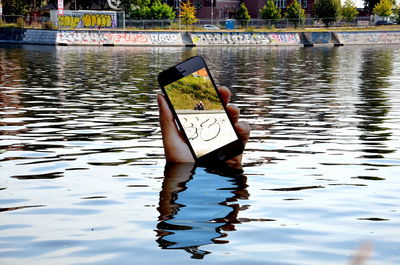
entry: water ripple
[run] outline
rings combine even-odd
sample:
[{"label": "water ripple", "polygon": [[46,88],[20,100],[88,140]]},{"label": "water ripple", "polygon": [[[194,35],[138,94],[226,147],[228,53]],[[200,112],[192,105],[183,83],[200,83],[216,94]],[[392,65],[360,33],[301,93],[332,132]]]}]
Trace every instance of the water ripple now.
[{"label": "water ripple", "polygon": [[[389,265],[400,263],[398,175],[400,163],[400,65],[399,46],[325,47],[304,48],[292,47],[208,47],[200,48],[156,47],[58,47],[6,45],[0,44],[0,202],[1,222],[0,259],[2,264],[21,264],[29,262],[40,264],[131,264],[133,259],[137,264],[189,264],[191,257],[202,257],[205,264],[349,264],[349,258],[363,240],[371,242],[375,254],[370,263]],[[178,172],[167,178],[158,118],[156,95],[160,93],[156,79],[158,71],[196,54],[204,56],[217,83],[232,88],[232,102],[241,108],[241,118],[251,124],[252,132],[244,153],[243,172],[233,177],[217,171],[192,172],[187,176]],[[181,226],[188,229],[177,231],[167,227],[166,220]]]}]

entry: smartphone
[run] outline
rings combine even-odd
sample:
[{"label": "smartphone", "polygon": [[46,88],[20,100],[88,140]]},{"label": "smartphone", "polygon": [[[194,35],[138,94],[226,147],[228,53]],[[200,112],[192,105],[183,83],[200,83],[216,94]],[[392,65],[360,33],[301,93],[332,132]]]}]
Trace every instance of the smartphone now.
[{"label": "smartphone", "polygon": [[170,68],[165,70],[158,75],[158,82],[169,106],[173,113],[179,129],[182,133],[192,153],[194,160],[201,165],[206,165],[218,163],[232,158],[242,153],[244,148],[243,143],[240,139],[222,101],[217,88],[208,68],[203,58],[199,56],[195,56]]}]

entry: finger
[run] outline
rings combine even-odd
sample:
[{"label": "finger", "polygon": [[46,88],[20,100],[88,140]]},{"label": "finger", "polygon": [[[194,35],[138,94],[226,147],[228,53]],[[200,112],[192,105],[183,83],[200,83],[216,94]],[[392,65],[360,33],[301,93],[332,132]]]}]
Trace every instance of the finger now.
[{"label": "finger", "polygon": [[237,123],[240,115],[240,110],[237,106],[233,105],[228,105],[227,107],[227,111],[229,116],[232,120],[234,124]]},{"label": "finger", "polygon": [[157,101],[159,106],[159,116],[160,126],[162,130],[163,134],[168,134],[163,137],[168,137],[170,133],[174,133],[179,134],[179,132],[176,126],[173,115],[163,95],[159,94],[157,97]]},{"label": "finger", "polygon": [[226,106],[230,100],[231,94],[230,90],[226,87],[222,86],[218,88],[218,90],[221,96],[223,104],[225,105],[223,106]]},{"label": "finger", "polygon": [[165,155],[167,162],[194,162],[194,160],[190,150],[177,127],[175,121],[174,116],[169,107],[165,99],[162,95],[158,95],[157,100],[159,107],[159,117],[163,143]]},{"label": "finger", "polygon": [[250,132],[251,130],[250,125],[246,122],[242,121],[235,124],[235,127],[240,137],[243,142],[243,143],[245,146],[250,136]]}]

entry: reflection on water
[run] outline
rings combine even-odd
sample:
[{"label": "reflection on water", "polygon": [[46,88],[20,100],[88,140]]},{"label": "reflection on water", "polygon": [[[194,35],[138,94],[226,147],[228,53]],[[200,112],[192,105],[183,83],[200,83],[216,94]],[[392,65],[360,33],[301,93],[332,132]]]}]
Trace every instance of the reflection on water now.
[{"label": "reflection on water", "polygon": [[384,127],[382,125],[387,118],[390,108],[388,102],[390,99],[390,95],[384,90],[390,86],[390,83],[384,79],[392,74],[393,70],[392,62],[394,58],[392,53],[380,51],[373,56],[370,50],[366,50],[363,54],[363,61],[360,79],[361,79],[360,92],[359,91],[361,102],[355,105],[358,107],[357,113],[362,118],[358,126],[362,133],[360,136],[360,140],[364,142],[365,146],[364,152],[368,153],[363,157],[378,158],[383,158],[383,153],[391,153],[395,151],[392,147],[387,147],[385,142],[389,139],[392,134],[390,128]]},{"label": "reflection on water", "polygon": [[[158,47],[69,47],[0,45],[0,263],[10,265],[31,262],[37,264],[191,264],[199,261],[191,258],[202,258],[206,264],[348,264],[350,257],[363,241],[371,242],[374,252],[371,263],[389,265],[400,263],[399,197],[400,135],[400,46],[359,46],[303,48],[295,47],[206,47],[202,48]],[[162,70],[194,55],[204,56],[218,84],[229,86],[233,92],[232,101],[241,108],[241,116],[254,128],[244,154],[243,173],[198,169],[169,165],[165,168],[158,118],[156,94],[160,92],[156,80],[157,74]]]},{"label": "reflection on water", "polygon": [[160,213],[159,222],[157,226],[159,239],[157,241],[162,248],[167,249],[183,249],[192,254],[192,258],[201,259],[210,252],[199,250],[200,246],[213,243],[219,244],[230,243],[224,238],[228,235],[221,231],[235,231],[235,224],[240,223],[238,219],[238,212],[242,207],[237,203],[238,199],[248,199],[249,195],[246,189],[246,177],[241,174],[242,170],[225,167],[216,169],[194,168],[194,165],[190,163],[179,163],[177,164],[167,164],[165,170],[165,177],[163,181],[158,210]]}]

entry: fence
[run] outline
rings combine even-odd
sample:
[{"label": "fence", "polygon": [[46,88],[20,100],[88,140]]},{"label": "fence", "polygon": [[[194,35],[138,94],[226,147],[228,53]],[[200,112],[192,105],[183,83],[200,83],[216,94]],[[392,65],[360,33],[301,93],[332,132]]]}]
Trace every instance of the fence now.
[{"label": "fence", "polygon": [[[118,19],[117,28],[135,29],[139,30],[146,29],[153,29],[157,30],[162,29],[182,30],[189,29],[189,30],[200,29],[210,30],[211,29],[225,29],[226,20],[200,20],[196,23],[188,26],[181,24],[179,20],[129,20],[119,16]],[[302,21],[295,19],[288,19],[284,18],[277,20],[271,20],[253,19],[244,24],[242,21],[234,21],[235,29],[253,30],[254,29],[280,29],[300,27],[305,29],[320,28],[325,27],[325,26],[320,19],[312,18],[307,18]],[[3,15],[0,21],[0,26],[14,26],[32,28],[39,28],[44,26],[45,22],[49,22],[50,18],[46,17],[28,16],[24,17],[20,16],[5,16]],[[374,25],[373,20],[369,17],[359,17],[353,20],[347,21],[342,19],[331,23],[329,27],[369,27]],[[69,29],[71,28],[58,26],[53,21],[53,28],[58,29]],[[215,28],[206,27],[206,25],[213,25]],[[97,29],[98,25],[91,28]]]}]

